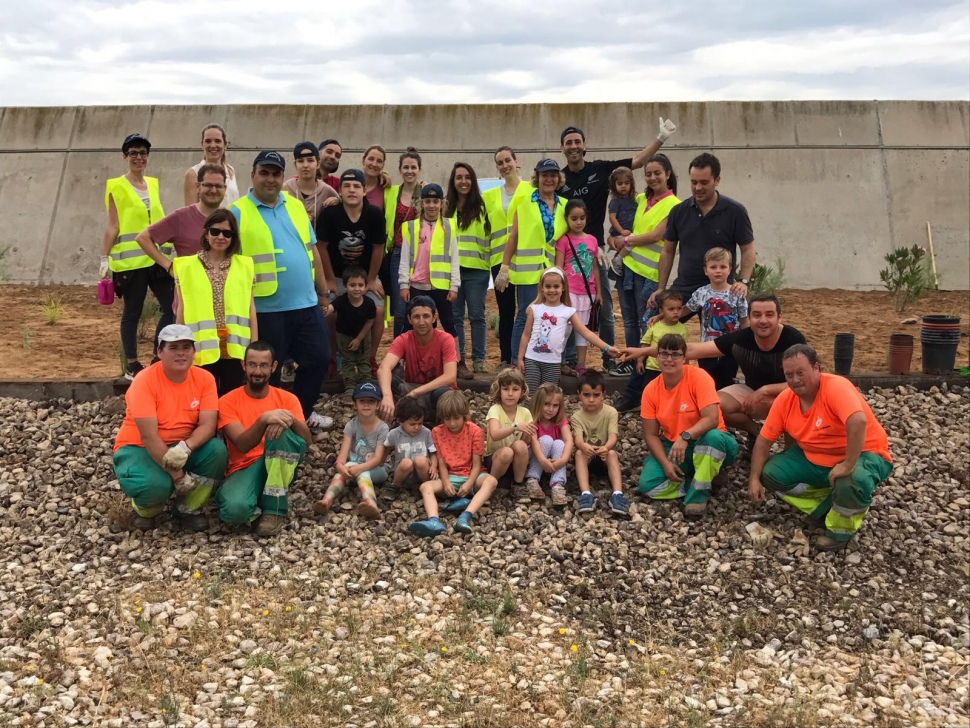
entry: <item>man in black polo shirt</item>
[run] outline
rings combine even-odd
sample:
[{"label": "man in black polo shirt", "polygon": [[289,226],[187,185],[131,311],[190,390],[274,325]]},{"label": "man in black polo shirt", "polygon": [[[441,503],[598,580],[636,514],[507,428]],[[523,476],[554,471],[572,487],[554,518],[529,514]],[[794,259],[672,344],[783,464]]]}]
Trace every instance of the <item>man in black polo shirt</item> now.
[{"label": "man in black polo shirt", "polygon": [[[586,232],[596,239],[601,250],[604,246],[604,228],[609,192],[609,177],[617,167],[625,166],[635,169],[642,167],[646,162],[677,129],[672,121],[661,118],[658,137],[633,157],[617,160],[585,160],[586,142],[583,130],[573,126],[568,127],[561,132],[561,152],[566,156],[567,166],[563,169],[565,183],[558,193],[567,198],[581,198],[587,206],[587,217]],[[600,280],[604,282],[603,305],[600,310],[599,335],[607,344],[613,345],[615,341],[615,328],[612,298],[607,281],[607,266],[600,265]],[[571,338],[564,355],[564,362],[571,366],[576,364],[576,348]],[[621,376],[631,375],[633,368],[631,364],[621,368],[617,367],[615,372]],[[613,359],[603,353],[603,368],[613,370]],[[626,342],[631,345],[638,342]]]}]

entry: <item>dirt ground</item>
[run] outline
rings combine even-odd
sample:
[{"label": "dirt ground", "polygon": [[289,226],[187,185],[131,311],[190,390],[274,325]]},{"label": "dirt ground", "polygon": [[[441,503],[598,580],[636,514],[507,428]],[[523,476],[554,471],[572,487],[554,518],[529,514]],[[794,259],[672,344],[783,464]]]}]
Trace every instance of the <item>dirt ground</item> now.
[{"label": "dirt ground", "polygon": [[[0,288],[3,312],[0,322],[0,379],[8,381],[23,380],[75,380],[118,377],[121,372],[119,329],[121,305],[103,306],[97,303],[96,288],[84,286],[23,286],[5,285]],[[877,291],[863,292],[825,289],[793,290],[780,291],[784,321],[802,331],[830,368],[834,333],[851,332],[857,336],[853,371],[887,372],[888,339],[891,333],[910,333],[915,337],[913,371],[921,371],[918,317],[924,314],[957,314],[962,316],[962,335],[957,356],[957,366],[968,365],[968,332],[970,328],[970,292],[934,292],[899,315],[894,311],[887,292]],[[487,366],[492,370],[499,364],[499,351],[494,332],[489,329]],[[150,361],[151,338],[155,327],[151,325],[142,327],[144,335],[140,344],[142,362]],[[61,304],[61,317],[55,324],[49,326],[44,301]],[[618,304],[616,310],[618,344],[623,340]],[[494,299],[488,296],[489,315],[495,312]],[[689,326],[696,338],[697,324],[695,318]],[[590,363],[598,366],[599,356],[590,356]],[[911,317],[915,323],[901,323]]]}]

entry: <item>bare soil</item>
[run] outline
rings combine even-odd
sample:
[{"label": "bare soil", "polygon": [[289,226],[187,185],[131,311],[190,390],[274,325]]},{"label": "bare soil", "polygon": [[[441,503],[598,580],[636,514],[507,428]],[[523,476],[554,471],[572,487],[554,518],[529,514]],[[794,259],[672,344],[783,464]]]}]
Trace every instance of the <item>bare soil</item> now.
[{"label": "bare soil", "polygon": [[[0,323],[0,379],[9,381],[26,380],[74,380],[118,377],[121,372],[119,325],[121,310],[120,301],[111,306],[98,305],[95,287],[84,286],[5,286],[0,287],[3,302]],[[893,333],[909,333],[915,337],[912,371],[921,371],[918,317],[924,314],[956,314],[962,317],[957,366],[968,365],[968,333],[970,329],[970,292],[933,292],[901,314],[895,312],[888,293],[879,291],[850,291],[827,289],[803,290],[785,289],[778,294],[784,305],[783,320],[803,332],[810,343],[819,350],[824,363],[831,364],[834,333],[851,332],[857,336],[853,371],[887,372],[888,337]],[[151,359],[151,338],[155,327],[153,322],[142,326],[143,336],[139,347],[142,361],[146,363]],[[489,329],[487,366],[492,370],[499,364],[499,351],[494,332]],[[45,300],[61,304],[61,318],[51,326],[44,309]],[[623,339],[620,312],[616,305],[618,344]],[[495,313],[494,298],[488,297],[488,314]],[[697,337],[696,318],[688,326]],[[590,356],[590,364],[598,366],[599,356]],[[385,346],[390,340],[385,333]]]}]

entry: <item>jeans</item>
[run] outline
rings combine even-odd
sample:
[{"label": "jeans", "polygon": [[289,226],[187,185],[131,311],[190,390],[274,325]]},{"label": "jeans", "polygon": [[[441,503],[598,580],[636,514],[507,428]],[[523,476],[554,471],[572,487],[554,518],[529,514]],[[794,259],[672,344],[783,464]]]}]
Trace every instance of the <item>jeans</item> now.
[{"label": "jeans", "polygon": [[538,294],[538,283],[517,285],[515,289],[517,311],[514,320],[511,343],[511,358],[510,363],[514,365],[518,360],[519,345],[524,331],[529,307],[535,300]]},{"label": "jeans", "polygon": [[114,274],[116,279],[123,282],[123,310],[120,326],[120,335],[125,358],[129,361],[138,361],[138,328],[148,290],[153,292],[157,300],[161,311],[153,339],[152,349],[153,355],[158,346],[158,335],[162,328],[175,322],[173,309],[174,295],[174,280],[161,266],[154,264],[149,267]]},{"label": "jeans", "polygon": [[458,296],[453,305],[453,313],[457,330],[457,340],[459,351],[459,361],[465,361],[465,334],[464,317],[466,306],[470,324],[472,344],[472,361],[484,361],[486,354],[486,342],[487,328],[485,310],[485,300],[490,278],[488,270],[460,268],[461,284],[457,292]]},{"label": "jeans", "polygon": [[[499,317],[498,335],[500,347],[501,361],[514,364],[516,360],[512,359],[512,335],[516,310],[516,286],[510,282],[504,292],[494,291]],[[500,265],[492,266],[492,279],[496,277],[500,271]]]},{"label": "jeans", "polygon": [[[611,346],[615,345],[615,319],[613,309],[613,302],[610,290],[610,282],[607,276],[607,266],[601,264],[599,267],[600,271],[599,279],[602,283],[602,292],[603,304],[600,309],[598,336],[607,344]],[[578,361],[574,334],[568,339],[564,353],[563,362],[572,367],[576,366]],[[614,361],[607,353],[603,352],[602,357],[602,362],[605,370],[608,362]]]},{"label": "jeans", "polygon": [[[647,327],[643,320],[646,309],[646,301],[658,288],[657,282],[646,278],[626,267],[622,289],[619,294],[625,337],[626,346],[637,346]],[[652,308],[649,314],[650,318],[656,314],[656,310]]]},{"label": "jeans", "polygon": [[393,319],[393,334],[395,338],[405,331],[407,304],[400,298],[400,287],[398,279],[398,273],[400,265],[401,251],[400,246],[393,246],[388,256],[389,260],[389,273],[390,285],[387,293],[391,301],[391,315]]},{"label": "jeans", "polygon": [[[319,396],[331,356],[330,338],[325,318],[318,305],[306,308],[279,312],[257,312],[260,338],[273,346],[278,363],[292,359],[297,365],[292,393],[299,399],[305,417],[310,415]],[[270,384],[279,387],[282,367],[277,367],[270,380]]]}]

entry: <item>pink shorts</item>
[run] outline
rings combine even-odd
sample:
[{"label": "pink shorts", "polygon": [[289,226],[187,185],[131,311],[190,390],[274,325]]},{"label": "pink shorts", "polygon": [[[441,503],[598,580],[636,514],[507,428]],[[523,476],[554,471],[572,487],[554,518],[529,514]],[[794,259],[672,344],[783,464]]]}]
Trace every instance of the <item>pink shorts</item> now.
[{"label": "pink shorts", "polygon": [[[576,314],[579,320],[588,327],[592,302],[586,293],[574,293],[570,292],[570,299],[572,307],[576,309]],[[588,342],[582,335],[576,332],[576,343],[577,347],[584,347],[588,346]]]}]

